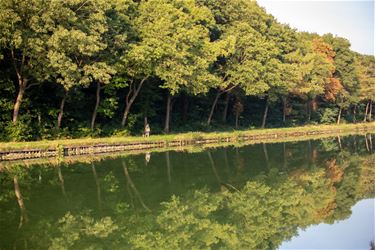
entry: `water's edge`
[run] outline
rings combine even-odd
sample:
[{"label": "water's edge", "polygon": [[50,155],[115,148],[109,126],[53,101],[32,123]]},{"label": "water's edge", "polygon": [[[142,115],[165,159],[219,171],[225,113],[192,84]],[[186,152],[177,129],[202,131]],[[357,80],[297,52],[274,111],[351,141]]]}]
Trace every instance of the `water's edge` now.
[{"label": "water's edge", "polygon": [[187,138],[169,140],[151,141],[138,141],[123,143],[84,145],[67,145],[69,146],[59,145],[55,148],[43,149],[30,149],[10,150],[0,151],[0,161],[8,161],[34,159],[42,158],[63,157],[86,155],[93,155],[120,152],[129,152],[136,151],[137,153],[144,152],[151,152],[149,150],[182,148],[188,146],[217,145],[219,144],[224,145],[240,143],[252,144],[261,143],[283,142],[313,139],[319,139],[336,136],[340,141],[340,136],[363,134],[374,132],[375,128],[372,124],[358,124],[351,127],[344,127],[339,126],[330,128],[329,130],[316,128],[308,131],[299,131],[299,128],[295,128],[295,130],[281,131],[270,130],[257,134],[252,133],[252,131],[245,131],[231,135],[227,133],[224,135],[210,136],[208,139],[203,136],[198,136],[195,138]]}]

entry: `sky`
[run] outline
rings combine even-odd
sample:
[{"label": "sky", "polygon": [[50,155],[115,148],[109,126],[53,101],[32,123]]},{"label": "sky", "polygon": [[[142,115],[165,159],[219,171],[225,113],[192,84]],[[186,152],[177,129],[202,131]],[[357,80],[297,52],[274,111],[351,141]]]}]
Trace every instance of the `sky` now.
[{"label": "sky", "polygon": [[334,250],[349,249],[356,250],[361,249],[363,250],[370,249],[370,241],[375,241],[375,199],[367,199],[359,202],[351,208],[352,213],[348,219],[337,221],[333,224],[322,224],[310,226],[305,230],[299,230],[299,235],[295,236],[289,241],[283,243],[279,248],[279,250],[296,249],[304,250],[311,249],[327,249]]},{"label": "sky", "polygon": [[375,55],[375,22],[374,18],[375,6],[375,0],[367,0],[363,1],[357,0],[293,0],[257,0],[258,4],[266,9],[267,13],[272,14],[279,22],[288,24],[292,27],[300,31],[314,32],[320,34],[330,33],[348,39],[352,45],[351,49],[363,54]]}]

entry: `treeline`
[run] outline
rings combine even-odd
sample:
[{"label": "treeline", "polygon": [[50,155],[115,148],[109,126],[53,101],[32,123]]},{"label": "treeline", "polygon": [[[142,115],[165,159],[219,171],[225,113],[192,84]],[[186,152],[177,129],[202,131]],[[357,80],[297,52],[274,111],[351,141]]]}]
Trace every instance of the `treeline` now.
[{"label": "treeline", "polygon": [[228,127],[281,126],[308,123],[339,123],[343,119],[348,122],[371,121],[372,108],[375,97],[375,56],[361,55],[350,50],[349,40],[329,34],[323,36],[297,31],[290,27],[279,23],[255,2],[244,0],[155,0],[142,1],[122,0],[69,0],[63,1],[41,0],[0,0],[0,140],[28,140],[61,137],[99,136],[118,135],[141,131],[144,123],[148,119],[153,133],[176,131],[219,129]]}]

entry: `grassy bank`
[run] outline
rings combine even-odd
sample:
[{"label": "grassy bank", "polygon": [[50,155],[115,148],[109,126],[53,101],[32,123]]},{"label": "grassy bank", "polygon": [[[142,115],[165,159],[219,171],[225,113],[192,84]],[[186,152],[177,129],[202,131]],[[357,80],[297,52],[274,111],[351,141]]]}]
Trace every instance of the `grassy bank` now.
[{"label": "grassy bank", "polygon": [[133,144],[149,142],[162,142],[166,143],[182,141],[187,142],[191,142],[218,139],[219,140],[226,138],[233,140],[244,138],[247,140],[255,140],[271,138],[277,138],[281,137],[289,140],[294,137],[299,138],[310,135],[319,134],[324,134],[355,133],[362,131],[375,132],[375,122],[371,123],[348,124],[336,125],[325,125],[307,126],[286,128],[264,129],[245,130],[225,132],[215,132],[211,133],[197,132],[163,135],[153,135],[148,138],[138,136],[118,137],[96,138],[68,139],[47,141],[24,142],[14,142],[0,143],[0,151],[24,150],[31,149],[38,149],[42,150],[49,149],[54,149],[60,146],[68,147],[81,146],[88,146],[106,144],[106,145],[117,144]]}]

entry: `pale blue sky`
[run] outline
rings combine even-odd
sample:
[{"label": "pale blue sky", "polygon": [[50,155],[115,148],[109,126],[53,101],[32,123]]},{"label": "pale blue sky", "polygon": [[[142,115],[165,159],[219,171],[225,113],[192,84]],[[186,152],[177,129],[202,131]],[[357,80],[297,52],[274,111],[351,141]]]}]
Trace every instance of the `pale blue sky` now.
[{"label": "pale blue sky", "polygon": [[279,248],[281,250],[293,249],[294,250],[298,249],[302,250],[313,249],[322,249],[339,250],[343,249],[360,250],[365,250],[370,249],[370,241],[375,241],[375,199],[367,199],[358,202],[355,206],[351,208],[352,212],[351,216],[345,220],[337,221],[333,224],[322,224],[310,226],[305,230],[299,230],[299,235],[294,237],[289,241],[283,243]]},{"label": "pale blue sky", "polygon": [[292,27],[296,28],[301,31],[315,32],[319,34],[331,33],[338,36],[347,38],[352,44],[352,50],[365,54],[370,54],[375,55],[374,42],[375,44],[374,21],[375,0],[360,1],[352,0],[344,0],[340,1],[330,0],[320,0],[316,1],[306,0],[258,0],[257,2],[282,23],[287,23]]}]

